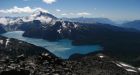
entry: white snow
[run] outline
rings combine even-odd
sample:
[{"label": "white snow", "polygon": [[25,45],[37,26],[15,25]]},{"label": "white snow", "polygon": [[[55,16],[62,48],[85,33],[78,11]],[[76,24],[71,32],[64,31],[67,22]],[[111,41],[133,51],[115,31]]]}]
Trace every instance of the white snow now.
[{"label": "white snow", "polygon": [[123,62],[119,62],[120,64],[121,65],[125,67],[134,68],[136,68],[132,66],[124,63]]},{"label": "white snow", "polygon": [[132,72],[137,72],[136,68],[130,65],[126,64],[122,62],[117,62],[119,63],[113,62],[118,66],[123,68],[127,71]]},{"label": "white snow", "polygon": [[4,25],[12,25],[17,24],[21,24],[22,20],[22,18],[18,18],[16,19],[3,17],[1,18],[0,19],[0,23]]},{"label": "white snow", "polygon": [[[44,16],[45,15],[40,15],[41,13],[41,11],[36,11],[36,12],[29,16],[28,20],[27,21],[40,20],[42,22],[40,23],[45,23],[54,24],[54,22],[55,22],[53,18],[46,15]],[[48,12],[44,12],[42,13],[46,13]]]},{"label": "white snow", "polygon": [[40,20],[42,24],[43,23],[50,23],[52,20],[52,18],[41,16],[34,19],[36,20]]},{"label": "white snow", "polygon": [[[9,25],[7,24],[12,25],[14,25],[16,23],[17,24],[21,24],[22,20],[24,22],[29,22],[35,20],[40,20],[42,24],[43,23],[55,24],[56,20],[55,22],[55,18],[54,20],[53,18],[46,15],[40,15],[41,10],[40,12],[37,12],[36,10],[36,12],[29,16],[16,18],[17,19],[3,17],[0,18],[0,23],[4,25]],[[48,12],[44,12],[42,13],[46,13]],[[38,17],[38,15],[39,15],[39,16]]]},{"label": "white snow", "polygon": [[6,46],[7,48],[7,46],[10,41],[10,39],[6,39],[5,47]]},{"label": "white snow", "polygon": [[8,23],[8,19],[4,18],[0,18],[0,23],[4,25],[7,25]]},{"label": "white snow", "polygon": [[61,33],[61,29],[59,29],[56,31],[60,34]]},{"label": "white snow", "polygon": [[104,58],[104,56],[102,55],[98,56],[101,58]]},{"label": "white snow", "polygon": [[71,32],[70,28],[69,31],[70,32]]},{"label": "white snow", "polygon": [[136,70],[130,69],[126,69],[127,71],[132,72],[138,72]]},{"label": "white snow", "polygon": [[76,24],[74,24],[74,28],[77,28],[79,26]]},{"label": "white snow", "polygon": [[24,57],[24,54],[20,54],[22,55],[16,56],[19,57]]},{"label": "white snow", "polygon": [[48,53],[43,53],[42,55],[46,56],[50,55]]},{"label": "white snow", "polygon": [[97,57],[101,58],[101,59],[105,57],[106,56],[102,54],[98,54]]},{"label": "white snow", "polygon": [[45,56],[48,56],[50,54],[46,53],[45,52]]},{"label": "white snow", "polygon": [[75,29],[76,28],[79,26],[77,24],[73,23]]},{"label": "white snow", "polygon": [[43,25],[42,24],[42,28],[46,29],[48,27]]},{"label": "white snow", "polygon": [[137,69],[140,71],[140,68]]},{"label": "white snow", "polygon": [[3,40],[0,40],[0,44],[3,44]]},{"label": "white snow", "polygon": [[117,63],[115,63],[117,66],[122,67],[123,67],[123,66]]},{"label": "white snow", "polygon": [[62,25],[62,27],[67,28],[66,24],[63,20]]}]

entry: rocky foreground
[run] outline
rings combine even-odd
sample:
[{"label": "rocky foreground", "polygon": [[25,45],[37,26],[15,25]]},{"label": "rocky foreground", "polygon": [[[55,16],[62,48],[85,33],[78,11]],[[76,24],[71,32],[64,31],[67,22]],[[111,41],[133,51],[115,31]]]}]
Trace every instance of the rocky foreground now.
[{"label": "rocky foreground", "polygon": [[140,71],[136,68],[127,64],[121,62],[111,58],[103,54],[99,53],[92,55],[87,55],[83,57],[68,59],[66,60],[59,58],[45,49],[19,40],[6,38],[1,36],[0,37],[0,75],[140,75]]}]

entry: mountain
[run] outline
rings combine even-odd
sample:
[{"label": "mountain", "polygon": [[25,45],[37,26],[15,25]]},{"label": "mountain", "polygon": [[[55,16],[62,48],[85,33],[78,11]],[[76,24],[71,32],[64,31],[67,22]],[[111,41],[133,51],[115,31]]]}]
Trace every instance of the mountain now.
[{"label": "mountain", "polygon": [[77,23],[65,21],[59,20],[61,21],[57,20],[59,21],[56,21],[54,25],[46,24],[47,25],[42,25],[38,23],[38,27],[35,26],[35,25],[31,28],[30,29],[30,30],[25,31],[23,35],[23,36],[35,38],[40,38],[45,39],[50,41],[54,41],[66,38],[68,38],[72,37],[71,34],[74,30],[75,32],[75,29],[77,29],[79,25]]},{"label": "mountain", "polygon": [[[18,24],[10,25],[9,29],[10,28],[17,30],[21,30],[25,31],[23,35],[23,36],[28,37],[35,38],[39,38],[51,41],[55,41],[63,39],[67,39],[72,40],[72,45],[93,45],[97,44],[102,46],[103,48],[103,53],[110,56],[114,58],[116,57],[120,60],[126,62],[135,66],[140,66],[138,63],[140,62],[140,55],[139,57],[140,49],[140,45],[139,47],[140,41],[140,31],[136,30],[127,28],[120,27],[108,24],[96,23],[84,23],[65,21],[52,17],[53,21],[52,20],[46,23],[40,21],[42,21],[43,20],[38,20],[26,21],[25,23],[23,19],[19,22],[20,24],[16,23]],[[35,14],[38,17],[42,16],[47,14],[40,12]],[[35,15],[34,18],[36,18]],[[20,22],[22,22],[24,23],[20,23]],[[47,15],[46,17],[48,17]]]},{"label": "mountain", "polygon": [[82,57],[78,58],[73,57],[73,59],[64,60],[64,59],[59,58],[47,50],[41,47],[30,44],[26,42],[10,38],[8,38],[0,36],[0,67],[1,65],[0,71],[0,75],[92,75],[94,72],[94,75],[122,75],[120,74],[127,75],[139,75],[140,73],[139,69],[130,65],[127,64],[119,61],[101,53],[99,53],[91,55],[87,54]]},{"label": "mountain", "polygon": [[[23,36],[36,38],[40,38],[45,39],[51,41],[56,41],[62,39],[68,39],[72,40],[72,44],[75,45],[92,45],[97,44],[101,45],[103,48],[102,52],[96,53],[92,53],[84,55],[78,54],[73,55],[68,59],[62,59],[56,56],[50,52],[48,50],[38,46],[33,45],[23,41],[17,40],[12,38],[8,38],[0,36],[0,75],[50,75],[93,75],[91,74],[100,75],[122,75],[120,74],[127,75],[139,75],[140,73],[139,69],[137,68],[136,67],[139,67],[140,58],[139,53],[140,45],[139,47],[140,42],[139,37],[140,39],[140,32],[136,30],[132,30],[125,28],[114,26],[109,24],[95,23],[84,23],[65,21],[57,19],[57,18],[50,14],[43,12],[37,12],[28,17],[14,19],[14,24],[13,22],[7,25],[2,25],[5,29],[14,30],[22,30],[26,32],[23,35]],[[127,63],[122,63],[125,62]],[[127,65],[130,64],[132,65]]]},{"label": "mountain", "polygon": [[88,18],[81,17],[77,18],[62,18],[63,20],[68,21],[74,22],[87,23],[100,23],[107,24],[116,25],[115,22],[114,22],[111,20],[107,18]]},{"label": "mountain", "polygon": [[69,21],[57,20],[54,25],[50,24],[42,25],[40,21],[36,20],[32,22],[36,22],[29,25],[31,26],[32,24],[32,27],[24,32],[23,36],[35,38],[40,38],[52,41],[55,40],[66,39],[77,40],[79,39],[84,40],[89,39],[93,39],[96,37],[94,36],[95,34],[97,38],[99,36],[103,35],[105,38],[107,33],[108,34],[111,36],[113,35],[116,36],[115,34],[110,35],[109,33],[114,32],[114,33],[117,32],[117,33],[122,32],[135,33],[140,32],[136,30],[132,30],[125,28],[119,27],[107,24],[97,23],[85,23],[71,22]]},{"label": "mountain", "polygon": [[[47,24],[54,24],[57,19],[56,17],[46,12],[40,11],[35,11],[34,13],[29,16],[23,17],[1,17],[0,20],[0,24],[4,26],[2,27],[6,28],[4,29],[8,31],[23,30],[26,30],[21,28],[24,27],[24,24],[26,28],[27,26],[27,30],[29,26],[30,27],[29,24],[32,25],[34,24],[30,24],[35,20],[37,20],[41,22],[41,24],[44,24],[42,25]],[[28,26],[26,25],[27,23],[28,25]]]},{"label": "mountain", "polygon": [[39,20],[41,23],[52,24],[56,21],[54,20],[57,20],[57,18],[49,13],[41,11],[35,11],[33,14],[27,17],[23,18],[23,20],[28,21]]},{"label": "mountain", "polygon": [[122,24],[122,27],[130,28],[134,28],[135,29],[140,30],[140,20],[133,20],[135,21],[127,22]]},{"label": "mountain", "polygon": [[93,45],[98,44],[102,46],[103,48],[103,53],[115,58],[116,57],[120,60],[136,66],[140,66],[139,64],[138,64],[140,60],[139,61],[140,45],[139,47],[140,42],[139,37],[140,39],[140,31],[136,30],[133,30],[125,28],[115,26],[107,24],[95,23],[91,24],[87,23],[83,23],[73,22],[65,21],[59,20],[61,21],[55,21],[57,22],[53,25],[48,25],[45,27],[41,27],[43,26],[38,24],[38,27],[34,26],[36,27],[31,28],[31,29],[24,32],[23,36],[28,37],[36,38],[40,38],[51,41],[56,41],[62,39],[68,39],[72,40],[72,44],[75,45]]},{"label": "mountain", "polygon": [[34,20],[38,20],[42,22],[43,23],[53,23],[56,19],[57,21],[57,18],[49,13],[41,11],[35,11],[34,13],[29,16],[21,17],[0,17],[0,23],[4,25],[9,25],[20,24],[24,22],[29,22]]}]

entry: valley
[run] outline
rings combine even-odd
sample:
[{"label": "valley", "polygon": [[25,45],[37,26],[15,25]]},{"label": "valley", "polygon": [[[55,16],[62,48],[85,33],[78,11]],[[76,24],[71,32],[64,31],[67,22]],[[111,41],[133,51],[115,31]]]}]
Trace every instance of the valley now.
[{"label": "valley", "polygon": [[[110,56],[117,59],[118,60],[126,62],[135,66],[140,66],[139,64],[138,64],[140,60],[138,59],[140,56],[139,57],[140,49],[140,45],[139,47],[140,42],[139,37],[140,39],[140,32],[139,30],[121,27],[108,24],[98,23],[85,23],[66,21],[62,20],[58,18],[57,18],[49,13],[49,14],[45,12],[39,11],[36,12],[26,18],[25,17],[21,18],[16,18],[18,19],[14,20],[14,23],[6,25],[2,25],[3,28],[8,31],[7,34],[4,35],[7,37],[14,38],[22,40],[48,49],[59,57],[65,58],[69,58],[71,55],[76,54],[81,54],[92,53],[93,51],[93,54],[99,51],[100,52]],[[39,19],[42,17],[44,17],[44,19]],[[13,37],[13,35],[17,35],[15,36]],[[8,32],[11,31],[12,29],[12,32]],[[25,32],[20,32],[23,31]]]},{"label": "valley", "polygon": [[140,75],[140,17],[139,12],[140,14],[139,5],[140,1],[138,0],[78,0],[1,0],[0,3],[0,75]]}]

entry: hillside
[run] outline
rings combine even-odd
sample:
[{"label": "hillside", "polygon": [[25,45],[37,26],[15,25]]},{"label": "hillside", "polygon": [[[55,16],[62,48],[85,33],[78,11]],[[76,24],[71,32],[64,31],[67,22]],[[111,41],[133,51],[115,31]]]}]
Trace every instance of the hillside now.
[{"label": "hillside", "polygon": [[138,68],[134,67],[111,58],[108,56],[104,55],[100,53],[95,54],[91,55],[86,55],[81,58],[75,58],[68,60],[61,59],[51,53],[47,50],[43,48],[27,43],[19,40],[6,38],[0,36],[0,41],[1,39],[0,46],[0,56],[1,54],[0,61],[0,75],[45,75],[43,74],[48,75],[73,75],[71,74],[78,75],[90,75],[92,74],[97,75],[101,74],[102,75],[122,75],[120,74],[127,75],[139,75],[139,71]]}]

